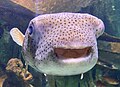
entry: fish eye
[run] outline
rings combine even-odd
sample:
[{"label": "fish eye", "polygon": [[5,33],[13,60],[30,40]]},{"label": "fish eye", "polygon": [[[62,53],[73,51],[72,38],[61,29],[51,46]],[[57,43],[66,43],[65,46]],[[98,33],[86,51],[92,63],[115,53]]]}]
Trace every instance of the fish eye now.
[{"label": "fish eye", "polygon": [[31,35],[33,32],[33,26],[31,24],[29,27],[29,34]]}]

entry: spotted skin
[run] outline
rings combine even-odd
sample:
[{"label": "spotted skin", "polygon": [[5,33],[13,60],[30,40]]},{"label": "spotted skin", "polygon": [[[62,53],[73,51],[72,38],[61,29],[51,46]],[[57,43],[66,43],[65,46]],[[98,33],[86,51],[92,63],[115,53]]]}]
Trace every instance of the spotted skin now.
[{"label": "spotted skin", "polygon": [[[87,72],[89,70],[95,65],[98,59],[98,54],[96,37],[97,39],[104,31],[104,25],[102,21],[96,17],[89,14],[75,13],[57,13],[55,14],[49,14],[41,15],[31,20],[25,34],[25,38],[23,44],[23,52],[25,59],[28,64],[34,68],[39,71],[47,74],[58,75],[74,75]],[[92,51],[89,56],[81,58],[82,59],[73,59],[73,58],[66,60],[68,59],[59,59],[56,55],[54,51],[54,48],[74,49],[82,49],[86,47],[92,47]],[[32,34],[31,32],[32,30]]]}]

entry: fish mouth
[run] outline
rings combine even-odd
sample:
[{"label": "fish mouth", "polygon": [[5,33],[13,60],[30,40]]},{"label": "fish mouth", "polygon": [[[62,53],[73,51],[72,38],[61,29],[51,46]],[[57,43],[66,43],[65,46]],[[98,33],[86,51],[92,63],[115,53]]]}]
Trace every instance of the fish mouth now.
[{"label": "fish mouth", "polygon": [[92,47],[84,47],[86,48],[78,49],[72,49],[58,48],[54,48],[54,51],[57,57],[57,58],[62,59],[72,59],[83,58],[87,58],[87,56],[89,56],[92,51]]}]

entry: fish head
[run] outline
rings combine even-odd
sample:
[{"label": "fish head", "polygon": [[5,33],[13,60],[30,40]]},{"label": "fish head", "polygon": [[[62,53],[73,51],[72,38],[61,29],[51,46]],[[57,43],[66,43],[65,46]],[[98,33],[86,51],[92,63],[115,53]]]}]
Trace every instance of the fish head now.
[{"label": "fish head", "polygon": [[74,75],[84,73],[91,69],[96,63],[98,59],[97,38],[103,33],[104,29],[104,25],[102,21],[96,17],[93,16],[88,14],[72,13],[57,13],[55,14],[49,14],[41,15],[31,20],[25,34],[25,38],[23,44],[23,53],[25,57],[26,62],[28,62],[28,64],[37,70],[44,73],[52,75]]}]

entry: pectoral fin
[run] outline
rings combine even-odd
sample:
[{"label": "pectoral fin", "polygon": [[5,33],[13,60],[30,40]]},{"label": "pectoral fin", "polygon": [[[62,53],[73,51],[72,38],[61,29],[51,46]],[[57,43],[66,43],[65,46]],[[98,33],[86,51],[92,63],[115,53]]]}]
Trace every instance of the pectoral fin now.
[{"label": "pectoral fin", "polygon": [[13,28],[10,30],[10,34],[14,42],[15,41],[18,45],[22,46],[24,40],[24,36],[21,31],[17,28]]}]

